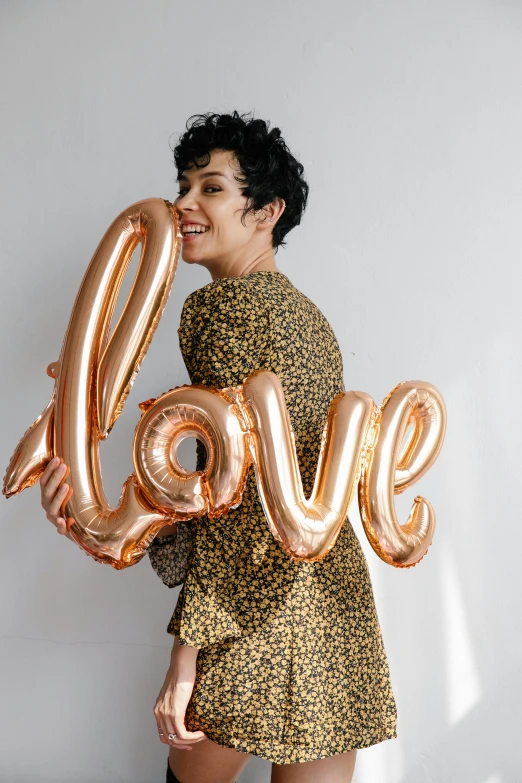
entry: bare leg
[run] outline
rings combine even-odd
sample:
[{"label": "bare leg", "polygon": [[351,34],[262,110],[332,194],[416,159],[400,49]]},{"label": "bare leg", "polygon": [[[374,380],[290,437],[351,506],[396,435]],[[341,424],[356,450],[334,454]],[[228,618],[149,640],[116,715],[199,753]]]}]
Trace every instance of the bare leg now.
[{"label": "bare leg", "polygon": [[272,764],[271,783],[351,783],[355,765],[357,749],[352,751],[309,762],[297,763],[284,765]]},{"label": "bare leg", "polygon": [[193,744],[191,751],[181,750],[171,746],[169,754],[169,764],[175,776],[179,779],[180,783],[235,783],[239,775],[250,759],[250,754],[243,753],[219,745],[209,739],[205,739]]}]

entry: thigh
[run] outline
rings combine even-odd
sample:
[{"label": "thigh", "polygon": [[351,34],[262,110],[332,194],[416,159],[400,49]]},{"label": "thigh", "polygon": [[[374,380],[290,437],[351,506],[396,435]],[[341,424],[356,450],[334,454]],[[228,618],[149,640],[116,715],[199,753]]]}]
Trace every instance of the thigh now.
[{"label": "thigh", "polygon": [[271,783],[350,783],[353,775],[357,750],[352,751],[309,762],[297,763],[285,765],[272,764],[272,770]]},{"label": "thigh", "polygon": [[171,746],[169,757],[169,763],[173,773],[179,779],[180,783],[235,783],[239,775],[250,759],[250,754],[240,752],[217,744],[208,738],[194,744],[191,751],[181,750]]}]

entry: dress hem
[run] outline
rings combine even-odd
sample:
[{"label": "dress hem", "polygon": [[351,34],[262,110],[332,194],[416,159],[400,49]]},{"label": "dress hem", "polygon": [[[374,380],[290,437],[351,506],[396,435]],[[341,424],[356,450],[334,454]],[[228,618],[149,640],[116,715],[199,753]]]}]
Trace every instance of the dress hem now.
[{"label": "dress hem", "polygon": [[243,637],[246,635],[236,631],[226,632],[212,636],[202,637],[198,638],[194,636],[189,636],[181,635],[181,630],[169,624],[167,629],[167,633],[172,636],[177,636],[180,645],[194,647],[200,649],[224,642],[231,639],[238,639]]},{"label": "dress hem", "polygon": [[[397,738],[397,731],[395,728],[391,733],[373,734],[367,741],[361,741],[340,750],[331,751],[323,745],[319,745],[314,748],[308,745],[301,751],[297,746],[286,745],[268,740],[266,750],[254,741],[238,738],[219,730],[214,731],[207,728],[203,729],[207,737],[216,744],[258,757],[275,764],[282,765],[296,763],[303,763],[346,753],[355,750],[367,748],[387,740]],[[190,728],[194,731],[199,729]]]}]

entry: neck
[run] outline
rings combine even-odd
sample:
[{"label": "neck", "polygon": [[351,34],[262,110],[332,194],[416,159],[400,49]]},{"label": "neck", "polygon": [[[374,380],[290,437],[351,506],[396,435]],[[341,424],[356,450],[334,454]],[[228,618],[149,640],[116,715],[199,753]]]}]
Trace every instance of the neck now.
[{"label": "neck", "polygon": [[211,262],[206,265],[210,273],[213,280],[223,278],[244,276],[259,271],[277,271],[273,249],[274,248],[270,247],[251,257],[244,257],[227,261],[220,260],[215,262]]}]

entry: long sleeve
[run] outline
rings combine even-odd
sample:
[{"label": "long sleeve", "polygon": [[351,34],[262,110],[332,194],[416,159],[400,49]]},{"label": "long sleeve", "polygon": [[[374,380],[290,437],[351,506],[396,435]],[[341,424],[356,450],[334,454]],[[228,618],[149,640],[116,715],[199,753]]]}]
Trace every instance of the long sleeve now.
[{"label": "long sleeve", "polygon": [[176,532],[171,535],[155,538],[149,546],[147,550],[152,567],[157,574],[168,587],[174,587],[183,583],[185,579],[194,536],[194,529],[191,521],[177,522]]}]

